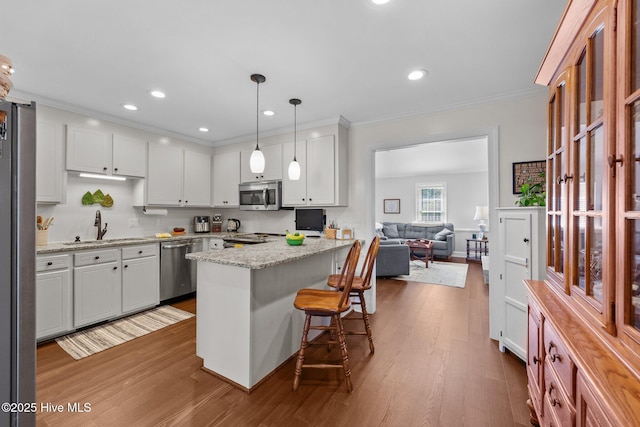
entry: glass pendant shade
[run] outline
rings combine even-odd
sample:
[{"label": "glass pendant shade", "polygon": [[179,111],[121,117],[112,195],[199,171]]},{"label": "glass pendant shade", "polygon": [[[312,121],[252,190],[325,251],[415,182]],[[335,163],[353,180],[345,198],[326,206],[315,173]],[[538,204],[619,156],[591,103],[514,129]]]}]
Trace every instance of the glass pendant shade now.
[{"label": "glass pendant shade", "polygon": [[288,176],[290,180],[298,180],[300,179],[301,171],[300,165],[295,158],[290,163],[288,169]]},{"label": "glass pendant shade", "polygon": [[250,169],[252,173],[260,173],[264,172],[265,166],[265,158],[263,153],[260,149],[258,141],[259,141],[259,84],[266,82],[266,77],[260,74],[254,74],[249,78],[256,83],[256,146],[250,157]]},{"label": "glass pendant shade", "polygon": [[294,155],[293,159],[290,163],[288,169],[288,174],[289,180],[299,180],[301,175],[301,169],[296,157],[297,151],[297,106],[301,104],[301,99],[289,99],[289,103],[294,106]]},{"label": "glass pendant shade", "polygon": [[250,157],[250,169],[252,173],[260,173],[264,172],[265,166],[265,158],[263,153],[257,145],[256,148],[252,153]]}]

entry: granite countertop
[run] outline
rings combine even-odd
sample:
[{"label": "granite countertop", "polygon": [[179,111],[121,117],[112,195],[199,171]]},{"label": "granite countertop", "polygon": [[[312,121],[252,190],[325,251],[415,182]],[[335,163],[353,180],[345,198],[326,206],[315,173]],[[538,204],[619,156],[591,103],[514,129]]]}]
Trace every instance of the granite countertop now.
[{"label": "granite countertop", "polygon": [[45,246],[36,246],[36,254],[44,254],[82,250],[91,249],[102,249],[150,243],[156,243],[166,241],[175,241],[189,239],[212,238],[218,237],[220,238],[225,237],[230,233],[187,233],[164,238],[160,238],[153,236],[131,237],[105,239],[100,241],[92,240],[77,242],[70,241],[66,242],[52,242]]},{"label": "granite countertop", "polygon": [[238,247],[212,250],[187,254],[186,258],[196,261],[223,264],[253,269],[261,269],[293,261],[318,254],[353,245],[353,240],[334,240],[323,238],[306,238],[301,246],[289,246],[284,237],[266,237],[266,243],[254,244],[246,244]]}]

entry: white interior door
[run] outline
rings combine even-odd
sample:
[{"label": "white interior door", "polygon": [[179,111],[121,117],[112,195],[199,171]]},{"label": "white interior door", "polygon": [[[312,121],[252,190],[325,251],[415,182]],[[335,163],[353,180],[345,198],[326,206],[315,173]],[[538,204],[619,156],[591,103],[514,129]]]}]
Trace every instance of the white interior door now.
[{"label": "white interior door", "polygon": [[500,348],[503,352],[507,348],[522,359],[526,361],[527,333],[527,312],[526,289],[523,280],[532,278],[531,267],[531,215],[527,213],[511,213],[500,217],[501,254],[502,264],[500,274],[504,291],[504,300],[503,325],[500,338]]}]

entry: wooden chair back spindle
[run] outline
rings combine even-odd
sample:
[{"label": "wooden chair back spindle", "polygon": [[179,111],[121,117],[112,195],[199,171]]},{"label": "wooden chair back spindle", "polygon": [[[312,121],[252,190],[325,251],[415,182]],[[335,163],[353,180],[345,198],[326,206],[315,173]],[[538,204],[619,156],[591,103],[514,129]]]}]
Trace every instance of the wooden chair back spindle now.
[{"label": "wooden chair back spindle", "polygon": [[349,297],[361,249],[361,244],[359,240],[356,240],[351,247],[349,251],[340,275],[337,289],[342,289],[342,294],[338,305],[339,309],[343,307]]}]

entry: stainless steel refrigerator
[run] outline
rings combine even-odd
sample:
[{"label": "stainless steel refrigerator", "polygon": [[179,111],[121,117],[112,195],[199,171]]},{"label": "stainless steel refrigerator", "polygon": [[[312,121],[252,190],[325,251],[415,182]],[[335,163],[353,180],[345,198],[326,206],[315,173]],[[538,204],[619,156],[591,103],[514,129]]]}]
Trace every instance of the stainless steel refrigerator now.
[{"label": "stainless steel refrigerator", "polygon": [[[25,105],[0,101],[0,403],[36,403],[35,380],[35,216],[35,185],[36,115],[35,104]],[[35,414],[24,407],[3,405],[0,415],[0,426],[35,426]]]}]

